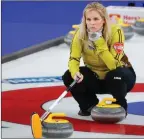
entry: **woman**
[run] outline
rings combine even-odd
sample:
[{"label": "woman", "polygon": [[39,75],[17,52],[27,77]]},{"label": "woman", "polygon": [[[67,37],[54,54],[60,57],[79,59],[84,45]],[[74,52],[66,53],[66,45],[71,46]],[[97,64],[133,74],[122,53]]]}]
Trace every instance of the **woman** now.
[{"label": "woman", "polygon": [[[81,110],[77,113],[82,116],[89,116],[92,108],[100,102],[95,94],[111,94],[117,100],[116,103],[120,105],[124,108],[127,114],[127,103],[126,96],[128,92],[132,89],[134,85],[136,80],[136,76],[134,71],[127,57],[124,52],[124,33],[118,25],[110,24],[107,12],[105,7],[99,3],[94,2],[87,5],[84,10],[83,13],[82,21],[79,28],[76,32],[72,40],[70,56],[68,65],[70,69],[66,71],[62,77],[64,83],[67,87],[71,84],[73,80],[78,80],[77,84],[73,88],[70,92],[79,105],[80,109]],[[80,58],[82,57],[85,65],[84,67],[80,67]]]}]

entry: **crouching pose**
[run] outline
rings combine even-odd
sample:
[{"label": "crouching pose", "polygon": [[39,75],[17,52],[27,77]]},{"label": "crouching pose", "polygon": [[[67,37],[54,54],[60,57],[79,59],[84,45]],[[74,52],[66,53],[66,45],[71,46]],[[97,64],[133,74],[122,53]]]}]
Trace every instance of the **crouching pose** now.
[{"label": "crouching pose", "polygon": [[[64,84],[68,87],[74,80],[78,80],[78,83],[72,88],[71,93],[74,98],[77,102],[81,110],[77,113],[82,116],[86,116],[90,115],[90,111],[95,105],[99,103],[99,101],[96,94],[110,94],[117,100],[116,103],[120,105],[127,111],[127,103],[126,96],[128,92],[132,89],[135,84],[136,76],[133,68],[124,52],[124,34],[119,25],[109,23],[109,18],[105,7],[99,3],[94,2],[87,5],[84,10],[82,20],[80,26],[77,30],[73,38],[71,45],[70,56],[68,64],[69,68],[62,77]],[[81,56],[85,66],[80,67],[80,60]]]}]

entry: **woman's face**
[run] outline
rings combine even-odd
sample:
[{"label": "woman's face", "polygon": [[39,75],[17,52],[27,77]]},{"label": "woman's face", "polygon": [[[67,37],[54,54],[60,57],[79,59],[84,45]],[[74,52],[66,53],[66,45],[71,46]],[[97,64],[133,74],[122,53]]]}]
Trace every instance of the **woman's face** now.
[{"label": "woman's face", "polygon": [[86,23],[87,29],[91,32],[96,32],[100,30],[101,29],[102,29],[104,22],[103,18],[101,17],[99,13],[95,10],[89,10],[91,11],[87,11],[86,14]]}]

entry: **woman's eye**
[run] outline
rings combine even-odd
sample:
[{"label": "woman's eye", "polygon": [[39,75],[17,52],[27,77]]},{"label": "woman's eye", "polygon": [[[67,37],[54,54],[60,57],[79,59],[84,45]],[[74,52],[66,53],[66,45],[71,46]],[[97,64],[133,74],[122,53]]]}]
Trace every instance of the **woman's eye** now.
[{"label": "woman's eye", "polygon": [[90,21],[90,18],[87,18],[87,21]]},{"label": "woman's eye", "polygon": [[94,20],[100,20],[98,18],[94,18]]}]

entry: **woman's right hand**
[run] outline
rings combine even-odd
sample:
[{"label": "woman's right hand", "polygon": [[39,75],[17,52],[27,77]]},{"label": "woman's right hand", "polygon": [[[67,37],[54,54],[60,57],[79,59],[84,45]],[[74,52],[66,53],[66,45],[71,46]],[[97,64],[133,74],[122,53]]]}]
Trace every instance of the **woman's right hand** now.
[{"label": "woman's right hand", "polygon": [[77,72],[74,77],[74,80],[78,81],[76,82],[79,83],[83,80],[83,75],[79,72]]}]

